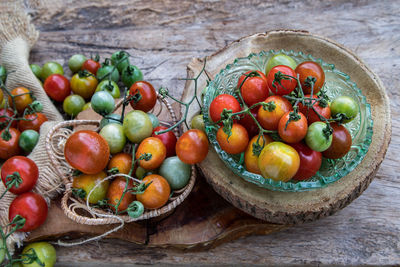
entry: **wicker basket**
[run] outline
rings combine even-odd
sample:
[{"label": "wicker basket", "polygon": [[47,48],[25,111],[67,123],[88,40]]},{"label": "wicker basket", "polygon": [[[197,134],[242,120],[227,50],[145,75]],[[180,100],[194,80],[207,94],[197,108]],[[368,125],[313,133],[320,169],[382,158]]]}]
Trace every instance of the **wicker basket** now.
[{"label": "wicker basket", "polygon": [[[65,191],[61,201],[61,206],[65,214],[71,219],[78,223],[90,225],[97,225],[112,224],[116,223],[138,221],[158,217],[162,215],[167,215],[174,210],[175,207],[182,203],[192,190],[196,179],[196,172],[194,166],[192,166],[191,176],[188,184],[183,189],[173,192],[168,201],[162,208],[151,210],[145,209],[144,213],[138,218],[133,218],[126,215],[116,215],[105,210],[91,207],[87,205],[86,201],[74,197],[72,193],[73,169],[66,161],[64,157],[64,147],[67,139],[74,131],[70,129],[79,126],[89,126],[98,128],[100,121],[96,120],[72,120],[58,123],[49,131],[46,137],[46,150],[51,161],[59,175],[63,178],[63,182],[65,186]],[[168,101],[158,96],[158,102],[155,108],[159,112],[153,112],[158,116],[165,108],[168,110],[170,121],[159,121],[163,125],[171,125],[177,122],[176,116],[171,106]],[[179,129],[175,128],[174,134],[179,136]],[[122,104],[121,100],[116,109]]]}]

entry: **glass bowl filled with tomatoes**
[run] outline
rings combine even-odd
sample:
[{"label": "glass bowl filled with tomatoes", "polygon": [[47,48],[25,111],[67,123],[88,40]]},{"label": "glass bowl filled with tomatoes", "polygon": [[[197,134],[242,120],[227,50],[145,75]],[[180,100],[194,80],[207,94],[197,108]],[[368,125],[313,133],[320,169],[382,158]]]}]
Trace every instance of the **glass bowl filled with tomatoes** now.
[{"label": "glass bowl filled with tomatoes", "polygon": [[203,95],[203,115],[207,134],[212,145],[223,162],[235,173],[247,181],[271,190],[293,192],[306,191],[325,187],[350,173],[362,161],[368,150],[373,133],[372,128],[373,124],[370,107],[361,91],[348,75],[336,69],[334,65],[300,52],[280,50],[271,50],[251,54],[247,57],[235,59],[233,63],[228,65],[210,82]]}]

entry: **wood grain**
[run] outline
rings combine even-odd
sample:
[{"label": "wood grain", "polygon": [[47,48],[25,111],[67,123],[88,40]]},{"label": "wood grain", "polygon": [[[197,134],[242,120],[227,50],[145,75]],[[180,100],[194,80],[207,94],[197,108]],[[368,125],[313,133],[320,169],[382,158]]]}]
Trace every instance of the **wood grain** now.
[{"label": "wood grain", "polygon": [[99,52],[101,56],[108,56],[117,49],[126,49],[134,55],[134,62],[143,69],[145,77],[157,86],[167,86],[178,98],[183,91],[184,82],[177,79],[186,76],[186,66],[192,57],[202,58],[214,52],[240,37],[273,29],[301,29],[330,38],[347,47],[354,52],[380,77],[388,91],[392,109],[392,142],[374,181],[364,193],[350,205],[333,216],[267,236],[252,236],[235,241],[204,252],[184,252],[168,249],[156,249],[114,240],[105,240],[100,243],[71,248],[57,248],[59,266],[83,265],[88,266],[97,266],[141,264],[209,264],[302,265],[347,265],[351,264],[396,265],[400,264],[400,212],[399,187],[400,171],[398,156],[400,149],[400,114],[398,107],[400,100],[400,75],[395,75],[400,65],[400,6],[396,0],[380,1],[234,1],[181,1],[177,4],[171,1],[72,1],[68,4],[61,1],[31,1],[29,10],[33,16],[33,21],[41,32],[39,39],[31,54],[31,62],[40,64],[52,59],[66,65],[69,56],[75,53],[87,54]]}]

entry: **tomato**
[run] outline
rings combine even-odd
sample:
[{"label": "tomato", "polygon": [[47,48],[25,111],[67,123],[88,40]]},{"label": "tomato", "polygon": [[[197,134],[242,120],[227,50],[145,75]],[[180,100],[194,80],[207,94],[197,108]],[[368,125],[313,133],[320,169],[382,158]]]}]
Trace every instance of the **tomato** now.
[{"label": "tomato", "polygon": [[227,94],[221,94],[216,97],[211,103],[209,109],[210,118],[211,118],[213,122],[218,122],[221,118],[221,113],[222,113],[224,109],[230,110],[234,113],[239,112],[241,109],[240,105],[236,98],[231,95]]},{"label": "tomato", "polygon": [[160,167],[159,174],[167,180],[172,190],[178,190],[184,188],[188,183],[190,179],[191,175],[191,166],[183,162],[176,156],[172,157],[166,158]]},{"label": "tomato", "polygon": [[[2,261],[4,261],[6,252],[5,251],[5,247],[3,246],[5,246],[4,242],[2,238],[0,238],[0,264],[4,262]],[[12,267],[14,267],[13,265]]]},{"label": "tomato", "polygon": [[[105,199],[107,192],[110,183],[109,180],[102,181],[107,175],[103,170],[95,174],[82,174],[78,176],[74,177],[72,187],[76,189],[83,189],[85,192],[85,196],[84,198],[86,201],[89,194],[92,189],[94,190],[90,195],[89,199],[89,203],[94,204],[101,200]],[[97,184],[101,184],[94,189],[93,189]]]},{"label": "tomato", "polygon": [[110,153],[113,154],[121,152],[124,148],[126,143],[126,137],[123,130],[123,126],[121,124],[115,123],[110,123],[105,126],[101,129],[100,134],[107,142],[110,150]]},{"label": "tomato", "polygon": [[[296,87],[297,83],[296,79],[292,78],[293,77],[296,77],[296,75],[295,71],[291,68],[287,66],[283,65],[280,65],[273,67],[267,75],[268,87],[271,91],[273,93],[276,95],[286,95],[293,91]],[[281,76],[284,75],[293,76],[291,77],[284,76]],[[280,76],[279,74],[280,72],[281,74]]]},{"label": "tomato", "polygon": [[198,163],[202,161],[207,157],[209,144],[206,134],[202,131],[197,129],[191,129],[182,134],[179,138],[176,144],[175,150],[177,155],[182,162],[189,164],[194,164]]},{"label": "tomato", "polygon": [[[125,189],[126,185],[126,179],[122,177],[117,177],[110,185],[108,189],[107,194],[106,196],[108,200],[108,204],[111,204],[110,208],[115,212],[116,211],[115,206],[117,205],[121,198]],[[118,207],[118,211],[120,212],[125,211],[128,207],[128,205],[136,199],[135,195],[129,192],[126,192]],[[133,187],[133,183],[131,179],[130,180],[129,178],[127,190]]]},{"label": "tomato", "polygon": [[216,137],[217,141],[222,149],[226,152],[230,154],[238,154],[244,151],[246,148],[248,144],[249,140],[248,134],[245,128],[241,125],[237,123],[233,123],[231,131],[231,134],[228,138],[228,135],[223,131],[223,127],[220,127],[217,132]]},{"label": "tomato", "polygon": [[299,155],[296,150],[292,147],[288,145],[281,142],[272,142],[265,146],[261,152],[259,156],[258,163],[261,173],[264,178],[269,178],[278,181],[287,182],[295,175],[299,168],[300,164],[300,159]]},{"label": "tomato", "polygon": [[17,231],[29,232],[37,228],[44,223],[47,217],[48,211],[48,207],[46,202],[44,198],[40,195],[36,193],[32,192],[27,192],[17,196],[12,202],[9,208],[9,221],[12,221],[16,215],[19,215],[26,219],[24,226]]},{"label": "tomato", "polygon": [[42,71],[42,67],[38,66],[40,65],[34,64],[30,64],[30,68],[32,72],[36,77],[36,78],[41,79]]},{"label": "tomato", "polygon": [[114,99],[111,95],[111,94],[106,91],[99,91],[94,94],[91,99],[91,106],[94,111],[99,114],[103,116],[105,116],[109,114],[113,111],[115,107],[115,103]]},{"label": "tomato", "polygon": [[121,115],[120,114],[112,113],[101,119],[99,128],[101,129],[106,125],[110,123],[117,123],[122,125],[121,119]]},{"label": "tomato", "polygon": [[7,180],[7,176],[12,175],[17,172],[22,181],[17,188],[15,185],[8,190],[12,193],[17,194],[21,194],[31,190],[35,185],[39,176],[39,171],[37,166],[34,161],[26,157],[22,156],[15,156],[10,158],[5,162],[1,168],[1,178],[5,187],[7,187],[6,184]]},{"label": "tomato", "polygon": [[307,121],[304,115],[300,112],[296,115],[300,116],[300,118],[296,118],[288,123],[290,116],[297,116],[294,114],[295,113],[291,114],[293,112],[286,112],[282,117],[279,122],[278,129],[279,136],[286,142],[289,143],[296,143],[300,141],[306,136],[308,127],[307,125]]},{"label": "tomato", "polygon": [[86,102],[88,103],[84,104],[83,108],[82,106],[82,111],[93,108],[91,106],[91,102]]},{"label": "tomato", "polygon": [[87,59],[84,55],[78,54],[74,54],[76,55],[71,56],[68,62],[68,65],[72,73],[75,73],[79,71],[80,70]]},{"label": "tomato", "polygon": [[101,65],[101,66],[97,71],[96,76],[99,81],[108,80],[110,79],[115,82],[118,82],[120,77],[118,70],[113,66],[106,62]]},{"label": "tomato", "polygon": [[[3,103],[4,97],[3,89],[2,91],[0,88],[0,103]],[[2,106],[1,108],[3,108]]]},{"label": "tomato", "polygon": [[7,141],[5,141],[1,136],[4,131],[3,129],[0,133],[0,159],[6,160],[7,159],[17,155],[21,153],[20,147],[19,147],[18,143],[20,135],[20,131],[14,128],[9,128],[9,131],[11,135],[11,139]]},{"label": "tomato", "polygon": [[110,153],[109,147],[107,142],[102,136],[97,133],[93,131],[87,130],[82,130],[73,133],[67,140],[65,146],[64,151],[65,159],[73,168],[77,169],[86,174],[94,174],[98,173],[106,167],[109,159]]},{"label": "tomato", "polygon": [[136,152],[136,159],[139,159],[140,156],[144,154],[149,153],[152,155],[150,160],[146,161],[147,160],[139,160],[139,165],[143,168],[147,170],[153,170],[159,167],[164,160],[166,156],[166,148],[162,141],[159,139],[155,137],[149,137],[145,139],[139,144],[139,145]]},{"label": "tomato", "polygon": [[[14,96],[19,95],[21,95],[13,98],[15,106],[16,110],[17,108],[18,113],[22,113],[28,105],[32,103],[34,101],[33,100],[30,93],[32,93],[27,88],[23,87],[16,87],[9,93]],[[8,99],[10,107],[13,107],[12,103],[13,103],[11,98],[10,95]]]},{"label": "tomato", "polygon": [[272,138],[267,135],[264,135],[264,140],[262,137],[258,138],[258,134],[252,138],[248,144],[246,149],[245,152],[245,156],[244,161],[247,171],[258,174],[262,174],[258,165],[258,161],[259,155],[255,154],[253,145],[257,142],[261,147],[263,147],[268,144],[272,142],[273,142]]},{"label": "tomato", "polygon": [[164,145],[165,145],[166,149],[166,157],[170,157],[176,155],[175,147],[177,142],[177,139],[173,131],[171,131],[161,134],[157,135],[156,133],[167,129],[169,128],[163,126],[159,126],[155,128],[154,129],[152,133],[152,137],[155,137],[161,140]]},{"label": "tomato", "polygon": [[332,134],[329,133],[329,129],[327,124],[323,122],[314,122],[309,126],[305,140],[307,145],[313,150],[321,152],[327,150],[330,146],[332,142]]},{"label": "tomato", "polygon": [[120,74],[121,73],[122,73],[125,68],[129,65],[129,55],[127,52],[123,51],[116,51],[118,52],[114,52],[111,57],[111,63],[116,66]]},{"label": "tomato", "polygon": [[133,84],[130,88],[129,93],[130,96],[133,96],[139,93],[141,95],[141,99],[140,100],[136,102],[133,99],[130,103],[133,109],[145,111],[143,112],[149,112],[155,106],[157,98],[156,92],[154,88],[149,82],[143,81],[138,81]]},{"label": "tomato", "polygon": [[143,75],[141,71],[138,67],[133,65],[130,65],[123,69],[121,78],[123,83],[126,87],[130,87],[135,83],[143,80]]},{"label": "tomato", "polygon": [[204,131],[205,131],[205,125],[204,121],[203,116],[202,114],[197,114],[199,115],[194,116],[191,121],[191,128],[194,129],[198,129]]},{"label": "tomato", "polygon": [[351,147],[352,143],[352,139],[350,134],[348,130],[342,125],[340,125],[336,123],[331,123],[331,126],[333,130],[332,137],[332,143],[328,149],[324,151],[323,151],[322,155],[326,158],[333,159],[337,159],[342,157],[346,155],[349,151]]},{"label": "tomato", "polygon": [[[10,109],[6,109],[2,108],[1,110],[0,108],[0,123],[1,127],[0,128],[4,128],[8,125],[9,119],[5,117],[1,117],[4,116],[12,117],[14,116],[14,112]],[[17,120],[15,120],[11,123],[11,127],[16,128],[17,128]]]},{"label": "tomato", "polygon": [[45,122],[48,121],[47,116],[42,113],[38,112],[34,114],[28,114],[24,116],[24,119],[26,120],[20,120],[18,123],[18,129],[22,132],[26,130],[33,130],[39,132],[40,130],[41,125]]},{"label": "tomato", "polygon": [[113,98],[119,98],[120,96],[120,90],[118,86],[114,81],[110,80],[102,80],[98,85],[95,92],[101,91],[105,91],[109,93],[110,93]]},{"label": "tomato", "polygon": [[92,59],[87,59],[83,64],[81,68],[81,70],[86,70],[95,75],[96,75],[98,70],[101,66],[99,62]]},{"label": "tomato", "polygon": [[265,109],[261,105],[258,110],[257,119],[263,128],[269,130],[277,130],[278,128],[279,122],[282,116],[289,111],[293,110],[292,106],[288,100],[280,96],[270,96],[263,102],[268,103],[272,103]]},{"label": "tomato", "polygon": [[86,99],[90,98],[93,94],[95,91],[98,84],[98,83],[97,79],[87,72],[80,72],[78,73],[73,75],[70,82],[70,85],[73,92],[74,93],[81,96]]},{"label": "tomato", "polygon": [[325,81],[325,74],[323,70],[319,64],[315,62],[311,61],[305,61],[298,65],[295,70],[296,73],[299,74],[299,78],[304,94],[311,94],[311,85],[307,78],[312,76],[315,80],[313,88],[313,94],[314,94],[318,93],[323,86]]},{"label": "tomato", "polygon": [[152,174],[145,177],[143,181],[146,185],[152,182],[147,188],[143,194],[138,194],[135,198],[143,204],[145,208],[150,209],[157,209],[161,207],[167,203],[171,190],[169,185],[166,179],[161,176],[156,174]]},{"label": "tomato", "polygon": [[153,128],[155,128],[159,126],[160,124],[159,120],[158,120],[157,116],[156,116],[152,113],[147,113],[148,116],[152,123]]},{"label": "tomato", "polygon": [[269,59],[266,66],[265,74],[268,75],[268,74],[273,67],[280,65],[284,65],[294,69],[296,68],[297,64],[293,58],[284,54],[276,54]]},{"label": "tomato", "polygon": [[[315,111],[310,107],[305,106],[301,103],[299,103],[298,108],[299,106],[299,111],[305,115],[307,119],[309,125],[317,121],[321,121],[319,117]],[[313,106],[316,111],[322,116],[328,120],[331,116],[331,110],[328,104],[329,103],[321,103],[319,100],[318,102],[314,102]],[[317,99],[318,97],[317,95],[313,95],[312,99]],[[305,95],[305,97],[311,97],[311,95]]]},{"label": "tomato", "polygon": [[52,74],[45,80],[44,85],[44,89],[47,95],[52,99],[60,102],[64,100],[67,96],[71,94],[71,91],[70,84],[67,78],[66,79],[63,75],[57,74]]},{"label": "tomato", "polygon": [[[240,124],[247,130],[249,137],[252,137],[259,134],[259,129],[256,123],[250,115],[246,113],[238,122]],[[254,108],[256,109],[251,110],[252,115],[257,119],[258,113],[258,108]]]},{"label": "tomato", "polygon": [[[56,261],[56,251],[54,247],[50,244],[46,242],[34,242],[36,243],[31,243],[29,244],[23,249],[21,259],[24,260],[28,261],[27,257],[22,255],[30,254],[33,250],[34,250],[39,260],[43,265],[44,263],[44,267],[52,267],[55,265]],[[22,263],[22,267],[37,267],[41,266],[36,262],[34,262],[29,264],[27,263]]]},{"label": "tomato", "polygon": [[153,130],[151,121],[146,113],[140,110],[133,110],[126,114],[124,118],[123,125],[124,132],[127,137],[131,142],[135,143],[139,143],[146,138],[151,136]]},{"label": "tomato", "polygon": [[85,104],[85,100],[80,95],[74,94],[72,95],[71,95],[66,98],[65,99],[63,103],[63,108],[64,112],[71,116],[75,116],[81,112],[82,111]]},{"label": "tomato", "polygon": [[322,156],[321,152],[318,152],[311,149],[309,147],[302,143],[296,143],[290,145],[298,152],[300,159],[300,165],[299,169],[293,178],[293,179],[298,180],[305,180],[315,175],[320,168],[321,166],[322,160]]},{"label": "tomato", "polygon": [[142,180],[146,175],[148,171],[143,168],[139,166],[138,166],[135,171],[135,174],[138,179]]},{"label": "tomato", "polygon": [[358,105],[354,99],[348,96],[338,96],[331,104],[332,117],[334,118],[338,116],[340,114],[342,114],[346,117],[340,122],[344,123],[347,123],[353,120],[357,115],[359,111],[359,109]]},{"label": "tomato", "polygon": [[27,153],[30,153],[34,148],[38,142],[39,140],[39,134],[37,131],[33,130],[26,130],[21,133],[18,143],[20,148]]},{"label": "tomato", "polygon": [[128,174],[131,168],[132,162],[132,155],[131,155],[127,153],[120,153],[113,155],[113,156],[109,162],[108,165],[107,169],[109,170],[113,168],[117,168],[119,171],[119,173]]},{"label": "tomato", "polygon": [[63,67],[58,63],[56,62],[47,62],[43,65],[41,75],[41,80],[44,81],[51,75],[54,74],[59,74],[64,75]]},{"label": "tomato", "polygon": [[[251,106],[266,99],[268,97],[269,91],[267,83],[267,79],[263,73],[257,70],[258,76],[248,77],[244,83],[243,82],[246,77],[245,75],[241,75],[238,81],[237,88],[240,88],[243,99],[248,106]],[[249,74],[254,71],[249,71],[244,74]]]}]

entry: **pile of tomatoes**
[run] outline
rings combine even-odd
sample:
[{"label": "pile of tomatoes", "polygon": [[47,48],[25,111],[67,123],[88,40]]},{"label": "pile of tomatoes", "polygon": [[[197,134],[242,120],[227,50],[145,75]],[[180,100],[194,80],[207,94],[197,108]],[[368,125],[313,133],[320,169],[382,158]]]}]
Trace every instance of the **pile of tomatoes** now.
[{"label": "pile of tomatoes", "polygon": [[331,101],[324,90],[325,74],[318,62],[306,61],[297,65],[294,59],[284,54],[275,54],[267,63],[265,74],[258,70],[246,72],[238,79],[236,95],[224,94],[218,95],[211,103],[209,109],[210,118],[218,128],[216,138],[220,148],[230,154],[237,154],[244,153],[244,165],[249,172],[260,174],[265,178],[286,182],[293,178],[295,180],[305,180],[315,175],[321,166],[322,158],[335,159],[343,157],[351,149],[352,139],[350,133],[343,125],[354,119],[359,112],[358,105],[354,99],[348,96],[339,96]]}]

